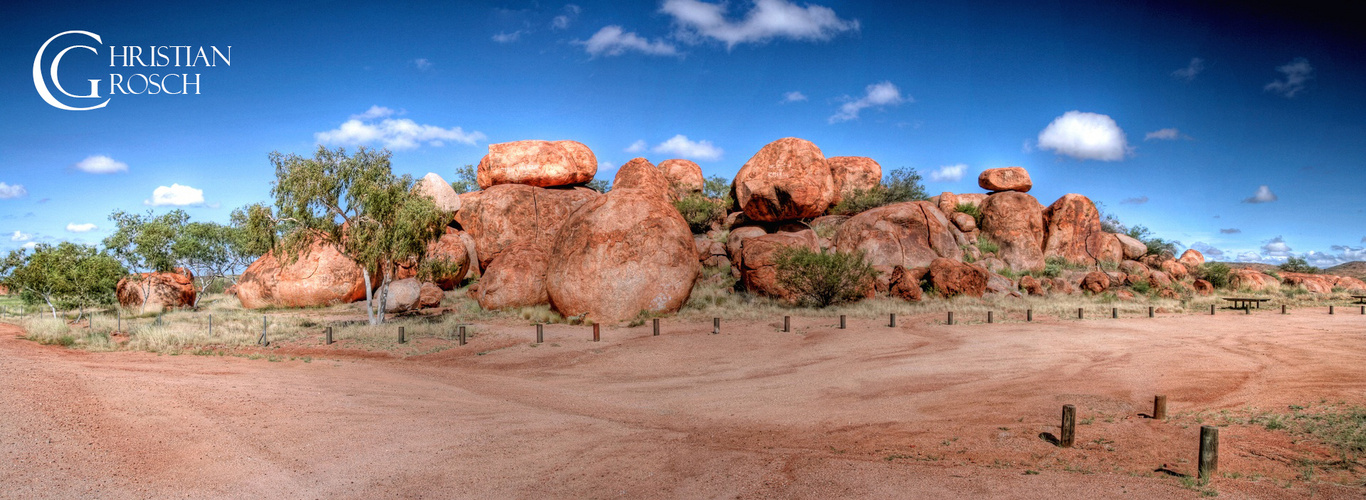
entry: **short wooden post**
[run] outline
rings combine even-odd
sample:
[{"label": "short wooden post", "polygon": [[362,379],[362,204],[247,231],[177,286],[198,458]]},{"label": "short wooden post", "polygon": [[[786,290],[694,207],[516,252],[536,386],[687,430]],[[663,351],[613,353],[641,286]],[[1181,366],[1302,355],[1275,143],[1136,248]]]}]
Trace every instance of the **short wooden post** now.
[{"label": "short wooden post", "polygon": [[269,346],[269,342],[267,336],[267,319],[266,315],[263,315],[262,329],[262,333],[258,343],[264,346]]},{"label": "short wooden post", "polygon": [[538,323],[536,326],[536,343],[538,344],[543,343],[543,324]]},{"label": "short wooden post", "polygon": [[1329,315],[1333,315],[1334,313],[1334,306],[1330,305],[1329,308],[1328,313]]},{"label": "short wooden post", "polygon": [[1361,306],[1361,313],[1362,315],[1366,315],[1366,306]]},{"label": "short wooden post", "polygon": [[1244,309],[1245,311],[1245,315],[1250,315],[1250,308],[1245,307]]},{"label": "short wooden post", "polygon": [[1026,318],[1027,322],[1032,322],[1033,318],[1033,313],[1032,309],[1027,309],[1026,314]]},{"label": "short wooden post", "polygon": [[713,324],[713,330],[712,334],[719,334],[720,332],[721,319],[718,317],[714,317]]},{"label": "short wooden post", "polygon": [[1153,306],[1149,306],[1148,309],[1148,317],[1150,318],[1154,318],[1155,316],[1155,310]]},{"label": "short wooden post", "polygon": [[1073,447],[1075,434],[1075,405],[1068,404],[1063,406],[1062,421],[1059,443],[1059,447],[1068,448]]},{"label": "short wooden post", "polygon": [[[402,344],[406,343],[405,328],[401,326],[398,329],[398,343]],[[539,338],[539,333],[538,336]]]},{"label": "short wooden post", "polygon": [[466,343],[466,328],[463,324],[458,326],[459,345],[464,346]]},{"label": "short wooden post", "polygon": [[947,320],[946,324],[949,325],[953,325],[954,323],[953,311],[948,311],[947,314]]},{"label": "short wooden post", "polygon": [[333,328],[329,326],[325,330],[325,345],[330,345],[334,343],[333,336]]},{"label": "short wooden post", "polygon": [[1157,395],[1154,399],[1154,410],[1153,408],[1152,418],[1156,420],[1164,420],[1166,416],[1167,399],[1165,395]]},{"label": "short wooden post", "polygon": [[783,332],[786,333],[790,332],[790,316],[783,316]]},{"label": "short wooden post", "polygon": [[1198,470],[1198,478],[1203,482],[1207,482],[1212,479],[1217,472],[1218,468],[1218,427],[1214,426],[1201,426],[1200,433],[1200,440]]},{"label": "short wooden post", "polygon": [[1287,306],[1283,304],[1281,308],[1281,314],[1287,314]]},{"label": "short wooden post", "polygon": [[990,324],[994,323],[994,312],[992,311],[988,311],[987,314],[987,323]]},{"label": "short wooden post", "polygon": [[889,323],[889,327],[896,327],[896,316],[895,312],[890,314]]},{"label": "short wooden post", "polygon": [[117,323],[116,332],[120,332],[122,331],[121,324],[121,308],[116,307],[117,321]]},{"label": "short wooden post", "polygon": [[660,319],[654,318],[652,321],[653,336],[660,336]]},{"label": "short wooden post", "polygon": [[839,329],[846,329],[846,315],[841,314],[839,317]]},{"label": "short wooden post", "polygon": [[[163,323],[162,318],[162,312],[158,312],[157,321],[156,319],[157,325],[158,326],[162,326]],[[1332,308],[1330,305],[1330,314],[1332,314]]]},{"label": "short wooden post", "polygon": [[594,322],[593,327],[593,342],[600,342],[600,325]]},{"label": "short wooden post", "polygon": [[1118,317],[1118,312],[1117,308],[1112,308],[1112,319],[1117,319]]},{"label": "short wooden post", "polygon": [[1212,304],[1210,306],[1210,315],[1215,315],[1215,306],[1216,305]]},{"label": "short wooden post", "polygon": [[1077,313],[1078,319],[1084,319],[1084,312],[1083,308],[1078,308]]}]

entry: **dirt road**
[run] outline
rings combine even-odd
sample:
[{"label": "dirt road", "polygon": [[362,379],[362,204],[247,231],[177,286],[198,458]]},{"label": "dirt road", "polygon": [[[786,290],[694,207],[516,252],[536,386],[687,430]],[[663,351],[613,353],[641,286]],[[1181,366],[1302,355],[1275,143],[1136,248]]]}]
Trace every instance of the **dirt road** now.
[{"label": "dirt road", "polygon": [[[1192,316],[943,326],[907,317],[897,329],[874,320],[852,320],[848,330],[835,329],[835,321],[794,318],[794,333],[780,333],[781,322],[726,323],[722,335],[709,335],[711,324],[665,322],[663,335],[653,338],[646,327],[603,330],[603,342],[593,343],[585,326],[548,325],[545,344],[532,347],[533,329],[523,326],[488,327],[471,345],[421,357],[390,360],[327,355],[325,347],[309,347],[311,362],[286,359],[304,348],[284,346],[280,362],[240,357],[81,352],[19,340],[20,329],[0,324],[0,497],[131,497],[350,498],[413,497],[514,498],[994,497],[998,498],[1197,497],[1175,474],[1193,474],[1198,432],[1194,412],[1278,408],[1324,400],[1366,405],[1366,317],[1305,312],[1287,316],[1261,312],[1253,315]],[[1233,426],[1221,430],[1221,476],[1212,486],[1222,498],[1361,497],[1364,490],[1296,479],[1301,456],[1332,455],[1331,450],[1255,426]],[[1061,450],[1039,436],[1056,432],[1062,404],[1078,408],[1077,447]],[[1167,394],[1172,421],[1146,418],[1154,394]]]}]

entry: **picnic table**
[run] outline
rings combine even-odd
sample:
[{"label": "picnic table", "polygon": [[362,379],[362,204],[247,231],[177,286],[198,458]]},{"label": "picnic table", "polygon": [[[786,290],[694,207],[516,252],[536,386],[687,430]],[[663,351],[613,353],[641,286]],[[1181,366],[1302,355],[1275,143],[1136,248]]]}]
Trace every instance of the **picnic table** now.
[{"label": "picnic table", "polygon": [[1255,303],[1257,308],[1260,308],[1260,303],[1271,300],[1264,298],[1224,298],[1223,300],[1233,302],[1233,308],[1242,308],[1247,309],[1251,308],[1251,304]]},{"label": "picnic table", "polygon": [[1366,295],[1353,295],[1352,297],[1356,299],[1358,304],[1366,304]]}]

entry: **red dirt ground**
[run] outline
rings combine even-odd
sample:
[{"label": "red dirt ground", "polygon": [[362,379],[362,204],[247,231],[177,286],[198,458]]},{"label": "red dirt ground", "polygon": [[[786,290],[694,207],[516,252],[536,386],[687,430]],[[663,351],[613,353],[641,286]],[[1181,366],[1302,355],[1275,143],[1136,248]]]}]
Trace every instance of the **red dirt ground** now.
[{"label": "red dirt ground", "polygon": [[[274,355],[312,355],[312,362],[130,352],[90,353],[22,341],[18,327],[0,324],[0,497],[135,497],[324,498],[328,497],[819,498],[996,498],[1199,497],[1178,478],[1157,469],[1193,475],[1199,429],[1192,412],[1259,408],[1273,410],[1324,400],[1366,405],[1366,317],[1305,310],[1287,316],[1271,313],[1021,323],[938,325],[930,318],[902,318],[898,329],[873,320],[851,320],[849,330],[837,330],[833,320],[794,318],[794,333],[780,333],[781,322],[726,322],[721,335],[710,335],[710,321],[685,324],[665,318],[662,337],[649,336],[649,327],[603,329],[603,342],[593,343],[587,326],[547,325],[545,345],[532,346],[534,327],[487,325],[470,345],[416,358],[368,359],[321,346],[282,347]],[[1299,478],[1298,458],[1333,458],[1327,447],[1258,426],[1232,425],[1221,430],[1220,476],[1211,486],[1221,498],[1362,497],[1366,490]],[[1041,439],[1040,433],[1056,433],[1063,403],[1078,409],[1077,447],[1063,450]],[[1169,396],[1169,422],[1145,419],[1155,393]]]}]

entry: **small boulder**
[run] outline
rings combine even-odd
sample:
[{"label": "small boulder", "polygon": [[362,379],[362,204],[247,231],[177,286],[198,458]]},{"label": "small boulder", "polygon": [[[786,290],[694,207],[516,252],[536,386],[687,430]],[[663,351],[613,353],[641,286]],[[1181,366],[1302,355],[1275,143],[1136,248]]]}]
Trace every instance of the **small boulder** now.
[{"label": "small boulder", "polygon": [[1194,249],[1187,249],[1177,260],[1189,270],[1192,270],[1205,263],[1205,259],[1202,253]]},{"label": "small boulder", "polygon": [[1144,256],[1147,252],[1147,248],[1145,244],[1139,240],[1124,234],[1115,234],[1116,239],[1119,240],[1124,258],[1128,260],[1136,260]]},{"label": "small boulder", "polygon": [[993,272],[988,272],[988,276],[986,288],[986,293],[998,296],[1021,297],[1018,288],[1012,280]]},{"label": "small boulder", "polygon": [[538,187],[553,187],[589,183],[595,176],[598,164],[591,150],[581,143],[574,141],[525,140],[488,145],[489,153],[482,158],[477,168],[477,181],[481,189],[504,184],[521,184]]},{"label": "small boulder", "polygon": [[888,292],[890,296],[900,298],[909,302],[920,302],[923,297],[921,282],[929,271],[929,267],[923,267],[908,269],[902,266],[894,266],[890,274],[888,286]]},{"label": "small boulder", "polygon": [[737,202],[747,216],[756,221],[773,222],[817,217],[825,213],[835,196],[833,175],[824,155],[812,142],[790,137],[777,140],[765,146],[741,167],[733,183]]},{"label": "small boulder", "polygon": [[1042,296],[1046,294],[1043,286],[1037,279],[1030,275],[1025,275],[1020,278],[1019,285],[1028,295],[1035,296]]},{"label": "small boulder", "polygon": [[1162,261],[1160,266],[1162,272],[1164,272],[1174,280],[1181,280],[1188,276],[1189,276],[1189,271],[1185,265],[1180,262],[1173,260]]},{"label": "small boulder", "polygon": [[745,239],[761,236],[768,234],[764,228],[759,226],[743,226],[731,230],[728,234],[726,244],[726,252],[733,266],[739,267],[743,266],[743,259],[742,246]]},{"label": "small boulder", "polygon": [[959,230],[964,232],[975,231],[977,228],[974,216],[960,212],[953,212],[951,216],[952,221]]},{"label": "small boulder", "polygon": [[1140,277],[1146,280],[1146,279],[1152,271],[1146,266],[1136,261],[1125,260],[1119,264],[1119,269],[1128,275]]},{"label": "small boulder", "polygon": [[430,308],[439,306],[444,298],[444,293],[442,288],[434,283],[424,282],[421,286],[419,294],[419,308]]},{"label": "small boulder", "polygon": [[1097,271],[1089,272],[1083,279],[1081,286],[1083,289],[1096,294],[1102,293],[1110,287],[1111,281],[1110,277],[1105,273]]},{"label": "small boulder", "polygon": [[680,193],[701,193],[705,187],[705,179],[699,165],[692,161],[684,159],[669,159],[659,163],[658,168],[665,176],[674,191]]},{"label": "small boulder", "polygon": [[1005,167],[1003,168],[993,168],[984,170],[979,176],[979,186],[988,191],[996,192],[1007,191],[1028,192],[1032,187],[1032,181],[1027,171],[1021,167]]},{"label": "small boulder", "polygon": [[1196,292],[1202,295],[1209,295],[1214,292],[1214,285],[1208,281],[1201,279],[1196,279],[1193,283],[1193,287]]},{"label": "small boulder", "polygon": [[483,310],[494,310],[541,305],[549,303],[546,281],[546,275],[549,263],[549,253],[541,246],[533,244],[524,244],[510,248],[502,253],[489,264],[480,280],[476,299]]},{"label": "small boulder", "polygon": [[1148,276],[1149,283],[1152,288],[1166,288],[1172,285],[1172,280],[1166,272],[1160,271],[1152,271]]},{"label": "small boulder", "polygon": [[1048,281],[1051,285],[1051,292],[1057,294],[1071,294],[1075,292],[1075,290],[1069,282],[1062,278],[1052,278]]},{"label": "small boulder", "polygon": [[421,291],[421,285],[414,277],[392,281],[388,286],[388,292],[384,299],[384,307],[386,312],[390,313],[407,312],[418,308]]},{"label": "small boulder", "polygon": [[946,298],[961,295],[976,297],[981,297],[986,291],[989,272],[984,269],[947,258],[935,258],[929,265],[929,278],[931,283],[940,296]]},{"label": "small boulder", "polygon": [[882,170],[880,164],[870,158],[850,156],[828,158],[827,163],[831,170],[833,178],[835,195],[831,202],[832,206],[847,198],[859,190],[870,190],[880,185],[882,177]]}]

